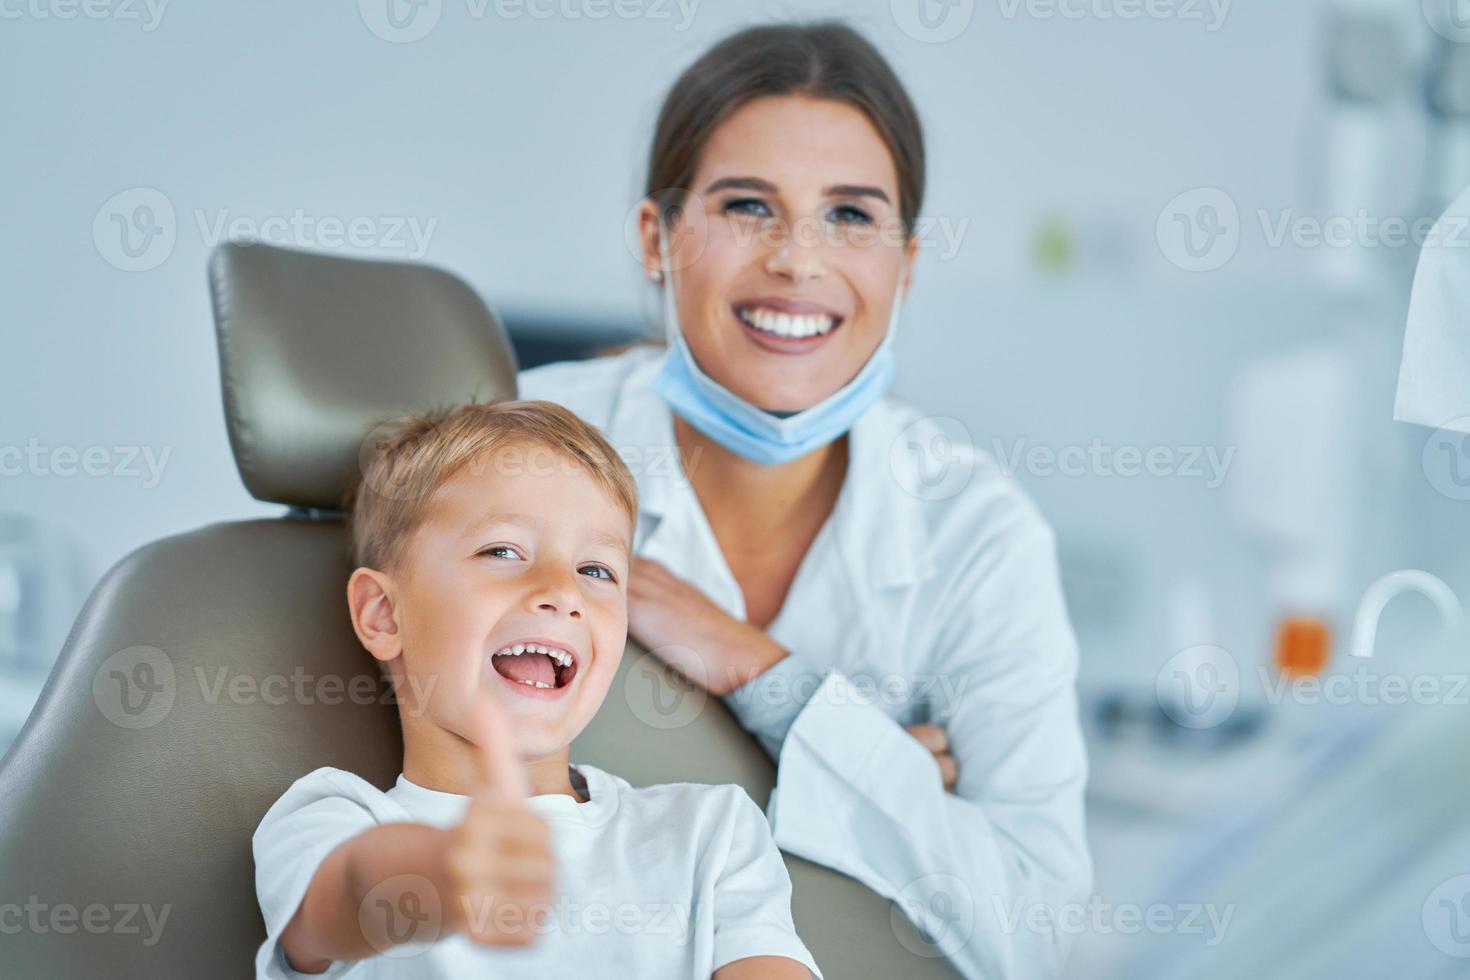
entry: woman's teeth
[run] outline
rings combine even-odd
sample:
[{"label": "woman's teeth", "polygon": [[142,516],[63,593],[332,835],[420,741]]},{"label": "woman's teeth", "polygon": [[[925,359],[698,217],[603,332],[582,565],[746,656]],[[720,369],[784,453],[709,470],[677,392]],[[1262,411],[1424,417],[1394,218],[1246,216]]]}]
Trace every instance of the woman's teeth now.
[{"label": "woman's teeth", "polygon": [[831,331],[836,324],[836,318],[824,314],[794,315],[758,308],[744,308],[737,311],[740,318],[746,323],[762,331],[783,337],[798,338],[822,335]]}]

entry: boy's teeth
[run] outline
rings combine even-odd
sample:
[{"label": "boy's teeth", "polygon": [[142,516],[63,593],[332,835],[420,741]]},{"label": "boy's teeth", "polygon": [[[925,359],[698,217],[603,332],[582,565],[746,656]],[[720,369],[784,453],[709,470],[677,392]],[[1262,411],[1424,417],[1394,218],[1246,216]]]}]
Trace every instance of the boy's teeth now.
[{"label": "boy's teeth", "polygon": [[743,321],[761,330],[781,336],[800,338],[828,333],[835,323],[834,318],[822,314],[800,315],[792,315],[757,307],[740,309],[739,314]]},{"label": "boy's teeth", "polygon": [[493,656],[518,656],[527,652],[545,654],[557,664],[564,667],[572,665],[573,659],[570,654],[561,650],[538,644],[515,644],[498,650]]}]

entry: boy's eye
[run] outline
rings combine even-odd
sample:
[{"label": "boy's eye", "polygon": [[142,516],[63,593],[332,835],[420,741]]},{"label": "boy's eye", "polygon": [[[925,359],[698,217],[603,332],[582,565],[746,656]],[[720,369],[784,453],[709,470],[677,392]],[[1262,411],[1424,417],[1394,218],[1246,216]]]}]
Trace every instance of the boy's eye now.
[{"label": "boy's eye", "polygon": [[478,556],[493,557],[501,557],[520,558],[521,556],[517,550],[513,547],[508,545],[492,545],[483,549],[477,553]]},{"label": "boy's eye", "polygon": [[587,565],[580,570],[584,573],[592,573],[592,577],[602,578],[608,581],[616,581],[616,576],[606,566],[598,565]]}]

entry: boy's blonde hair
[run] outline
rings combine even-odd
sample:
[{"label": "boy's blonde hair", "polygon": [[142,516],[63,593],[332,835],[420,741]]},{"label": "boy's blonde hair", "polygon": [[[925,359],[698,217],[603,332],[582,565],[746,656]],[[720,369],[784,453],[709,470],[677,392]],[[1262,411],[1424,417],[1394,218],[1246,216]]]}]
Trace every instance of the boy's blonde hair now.
[{"label": "boy's blonde hair", "polygon": [[[546,466],[535,458],[549,454],[562,463],[577,466],[595,479],[636,525],[638,505],[636,483],[622,458],[596,429],[562,406],[548,401],[521,400],[468,404],[458,408],[405,418],[376,427],[364,443],[361,459],[362,476],[346,499],[355,564],[384,571],[401,559],[406,541],[425,519],[434,492],[467,467],[483,465],[491,455],[508,476]],[[540,449],[542,454],[517,452],[527,444]]]}]

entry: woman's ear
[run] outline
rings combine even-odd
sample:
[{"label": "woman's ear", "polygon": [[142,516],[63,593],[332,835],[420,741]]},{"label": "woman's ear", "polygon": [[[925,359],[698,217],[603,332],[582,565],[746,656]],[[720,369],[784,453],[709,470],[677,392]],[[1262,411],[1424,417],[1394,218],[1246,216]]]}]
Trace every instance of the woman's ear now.
[{"label": "woman's ear", "polygon": [[661,244],[667,250],[668,266],[670,271],[681,271],[688,268],[701,257],[708,242],[709,232],[709,219],[705,211],[705,203],[699,194],[686,190],[681,196],[676,219],[671,227],[660,219],[662,208],[658,201],[659,195],[650,195],[642,200],[637,209],[639,245],[642,253],[640,260],[648,277],[652,280],[655,272],[662,276],[664,271],[660,253]]},{"label": "woman's ear", "polygon": [[658,207],[651,198],[644,198],[638,209],[638,235],[642,254],[641,262],[645,269],[645,276],[656,283],[662,276],[659,239],[662,231],[658,217]]},{"label": "woman's ear", "polygon": [[395,659],[402,653],[402,636],[397,614],[395,584],[389,576],[373,569],[359,567],[352,573],[347,586],[347,595],[353,627],[361,643],[376,660],[386,663]]}]

